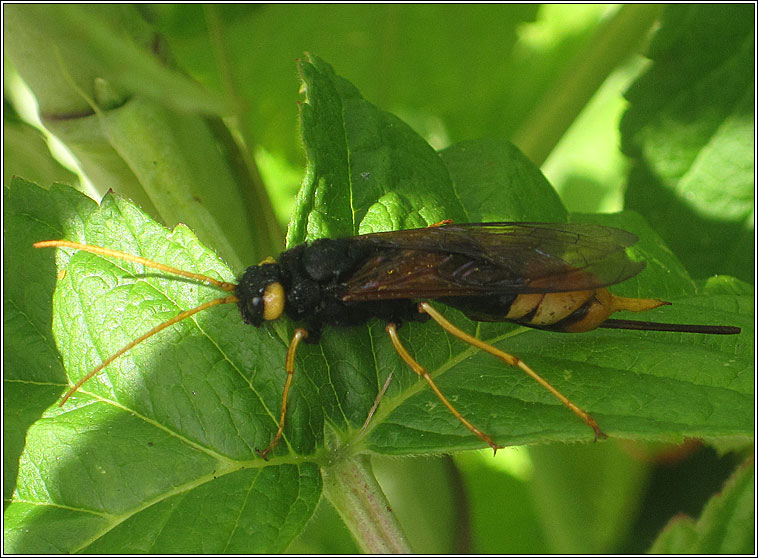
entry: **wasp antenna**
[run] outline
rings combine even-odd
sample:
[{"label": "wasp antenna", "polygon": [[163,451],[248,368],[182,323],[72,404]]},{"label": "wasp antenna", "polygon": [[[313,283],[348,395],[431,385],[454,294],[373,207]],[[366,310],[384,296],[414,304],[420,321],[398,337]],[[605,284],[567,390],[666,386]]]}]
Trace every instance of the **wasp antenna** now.
[{"label": "wasp antenna", "polygon": [[230,296],[219,298],[209,301],[189,310],[180,313],[174,317],[160,324],[126,345],[105,360],[76,383],[64,396],[58,406],[63,406],[68,399],[86,382],[110,364],[116,359],[137,345],[166,328],[204,310],[218,305],[238,302],[237,296]]},{"label": "wasp antenna", "polygon": [[207,283],[227,292],[233,292],[237,286],[233,283],[221,281],[211,277],[175,268],[137,256],[97,246],[90,245],[64,240],[50,240],[37,242],[32,245],[36,248],[55,247],[68,247],[100,255],[141,264],[145,266],[160,270],[165,272],[184,277]]},{"label": "wasp antenna", "polygon": [[732,335],[741,333],[741,328],[733,326],[686,324],[677,324],[617,319],[607,319],[598,326],[599,328],[614,329],[641,330],[646,331],[658,331],[705,334]]}]

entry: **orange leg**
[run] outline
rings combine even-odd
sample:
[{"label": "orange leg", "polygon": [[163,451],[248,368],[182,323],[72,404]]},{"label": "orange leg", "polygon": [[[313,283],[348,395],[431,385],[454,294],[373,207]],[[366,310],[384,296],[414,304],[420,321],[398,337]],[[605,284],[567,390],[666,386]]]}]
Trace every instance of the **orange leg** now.
[{"label": "orange leg", "polygon": [[268,455],[277,445],[281,439],[285,422],[286,411],[289,391],[295,371],[294,367],[296,351],[300,341],[308,336],[308,332],[303,329],[296,329],[287,351],[286,360],[286,370],[287,376],[283,392],[282,402],[278,429],[272,442],[262,451],[255,450],[264,460],[268,460]]},{"label": "orange leg", "polygon": [[386,330],[395,348],[402,359],[420,376],[426,381],[437,396],[456,418],[473,433],[493,448],[494,452],[504,447],[496,444],[491,438],[473,425],[461,415],[440,391],[426,370],[416,361],[412,358],[400,341],[397,335],[397,329],[395,323],[387,323]]},{"label": "orange leg", "polygon": [[454,220],[450,219],[443,219],[442,221],[429,225],[426,228],[436,227],[444,225],[452,224]]},{"label": "orange leg", "polygon": [[500,350],[462,331],[447,320],[427,302],[421,302],[419,306],[419,311],[427,314],[446,331],[462,340],[495,356],[510,365],[519,368],[549,391],[569,409],[582,419],[586,424],[592,428],[595,434],[595,441],[599,438],[607,438],[606,434],[602,431],[596,421],[586,412],[577,406],[522,361],[516,357]]}]

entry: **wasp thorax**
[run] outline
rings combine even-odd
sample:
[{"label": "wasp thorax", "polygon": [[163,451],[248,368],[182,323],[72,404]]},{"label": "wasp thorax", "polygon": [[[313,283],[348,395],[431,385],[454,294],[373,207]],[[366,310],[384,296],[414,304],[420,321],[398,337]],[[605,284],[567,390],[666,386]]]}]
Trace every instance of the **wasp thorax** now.
[{"label": "wasp thorax", "polygon": [[235,291],[239,309],[245,323],[259,327],[264,321],[274,320],[280,317],[283,312],[286,299],[284,289],[281,282],[281,270],[278,263],[265,263],[249,267],[243,275]]}]

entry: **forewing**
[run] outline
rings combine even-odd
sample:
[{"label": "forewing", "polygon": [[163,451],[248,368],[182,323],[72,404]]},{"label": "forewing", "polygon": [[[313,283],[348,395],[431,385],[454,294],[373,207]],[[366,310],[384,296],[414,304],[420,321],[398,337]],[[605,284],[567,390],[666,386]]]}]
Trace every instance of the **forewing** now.
[{"label": "forewing", "polygon": [[644,263],[629,260],[626,249],[637,241],[636,236],[620,229],[588,224],[508,223],[478,223],[480,224],[447,225],[402,231],[369,234],[355,237],[356,241],[369,243],[381,249],[346,281],[347,287],[344,299],[353,301],[401,298],[428,298],[451,296],[561,292],[593,289],[621,282],[639,273],[644,267]]}]

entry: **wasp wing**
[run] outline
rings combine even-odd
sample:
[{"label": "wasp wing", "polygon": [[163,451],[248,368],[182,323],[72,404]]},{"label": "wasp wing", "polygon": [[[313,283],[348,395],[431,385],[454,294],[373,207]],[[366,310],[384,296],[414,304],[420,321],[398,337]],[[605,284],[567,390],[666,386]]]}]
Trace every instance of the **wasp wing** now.
[{"label": "wasp wing", "polygon": [[631,261],[625,249],[637,241],[637,236],[619,229],[591,224],[503,223],[452,224],[410,230],[368,234],[354,237],[355,241],[372,245],[377,250],[346,280],[343,301],[360,301],[387,299],[558,292],[589,290],[621,282],[639,273],[644,267],[644,262]]}]

